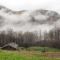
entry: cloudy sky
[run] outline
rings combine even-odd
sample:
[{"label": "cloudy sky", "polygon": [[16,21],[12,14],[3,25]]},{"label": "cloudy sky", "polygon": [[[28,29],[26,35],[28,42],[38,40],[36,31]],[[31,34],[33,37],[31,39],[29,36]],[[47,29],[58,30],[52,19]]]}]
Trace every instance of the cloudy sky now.
[{"label": "cloudy sky", "polygon": [[60,11],[60,0],[0,0],[0,5],[6,6],[7,7],[13,10],[27,10],[40,9],[49,9],[57,11]]},{"label": "cloudy sky", "polygon": [[[34,10],[34,9],[47,9],[47,10],[53,10],[56,11],[60,13],[60,0],[0,0],[0,5],[7,7],[8,8],[13,10],[16,10],[19,11],[19,10]],[[27,23],[24,22],[24,20],[27,21],[28,19],[25,18],[29,18],[26,13],[26,15],[23,14],[21,17],[18,17],[14,15],[12,16],[12,15],[10,16],[10,15],[9,16],[8,15],[5,15],[3,14],[4,17],[7,17],[6,19],[6,23],[4,24],[5,26],[3,27],[3,30],[4,28],[8,28],[11,27],[15,29],[19,29],[20,25],[18,25],[16,26],[16,24],[15,25],[13,25],[14,24],[14,22],[17,22],[18,23],[21,20],[23,25],[21,26],[20,30],[21,29],[21,31],[23,30],[23,31],[25,30],[26,31],[32,29],[34,31],[35,29],[40,30],[41,27],[42,31],[45,31],[46,30],[48,31],[53,28],[55,26],[45,25],[43,24],[43,26],[40,27],[40,25],[39,26],[37,25],[37,26],[34,26],[31,28],[32,25],[31,26]],[[25,17],[23,18],[23,16]],[[13,22],[12,19],[13,19]],[[19,18],[21,18],[19,19]],[[8,19],[10,19],[8,20]],[[8,17],[7,16],[8,16]],[[27,17],[26,17],[27,16]],[[40,16],[41,17],[41,16]],[[59,21],[60,22],[60,21]],[[25,25],[24,25],[25,24]],[[23,26],[23,27],[22,26]]]}]

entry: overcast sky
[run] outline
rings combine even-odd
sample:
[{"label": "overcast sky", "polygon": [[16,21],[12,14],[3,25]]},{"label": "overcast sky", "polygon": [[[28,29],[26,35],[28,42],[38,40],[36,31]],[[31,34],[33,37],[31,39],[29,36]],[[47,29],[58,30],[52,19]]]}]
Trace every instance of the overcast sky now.
[{"label": "overcast sky", "polygon": [[0,0],[0,5],[1,5],[5,6],[13,10],[27,10],[40,9],[50,9],[51,10],[60,11],[60,0]]}]

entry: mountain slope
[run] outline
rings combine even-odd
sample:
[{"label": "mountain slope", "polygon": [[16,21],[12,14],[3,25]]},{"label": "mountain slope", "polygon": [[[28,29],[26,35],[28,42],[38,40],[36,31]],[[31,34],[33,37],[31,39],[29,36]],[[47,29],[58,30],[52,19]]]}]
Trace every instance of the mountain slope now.
[{"label": "mountain slope", "polygon": [[47,32],[54,28],[56,26],[57,28],[60,24],[59,21],[60,23],[60,16],[57,12],[53,11],[46,10],[40,9],[41,10],[27,11],[24,10],[20,11],[13,11],[5,7],[1,6],[0,7],[0,30],[7,30],[9,28],[13,29],[15,31],[20,31],[24,32],[29,31],[34,32],[38,31],[36,32],[40,32],[41,29],[42,32],[47,31]]}]

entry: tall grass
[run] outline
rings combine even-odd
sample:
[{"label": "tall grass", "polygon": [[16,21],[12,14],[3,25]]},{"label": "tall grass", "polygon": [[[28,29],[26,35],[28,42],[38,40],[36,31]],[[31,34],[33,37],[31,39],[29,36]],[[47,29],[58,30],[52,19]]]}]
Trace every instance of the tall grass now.
[{"label": "tall grass", "polygon": [[0,51],[0,60],[60,60],[60,58],[51,58],[42,56],[39,54],[36,53],[38,52],[34,52],[32,51],[33,52],[25,51],[19,51],[21,52],[17,51]]}]

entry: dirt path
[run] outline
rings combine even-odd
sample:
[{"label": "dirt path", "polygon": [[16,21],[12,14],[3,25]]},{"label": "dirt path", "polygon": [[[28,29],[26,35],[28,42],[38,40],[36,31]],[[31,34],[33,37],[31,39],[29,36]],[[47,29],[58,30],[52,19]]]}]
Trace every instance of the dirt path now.
[{"label": "dirt path", "polygon": [[42,56],[54,58],[60,58],[60,52],[44,52],[46,53],[41,53]]},{"label": "dirt path", "polygon": [[40,56],[52,58],[60,58],[60,52],[45,52],[33,51],[19,51],[21,52],[17,51],[19,52],[13,52],[20,55],[23,54],[21,55],[32,56],[36,56],[40,57]]}]

